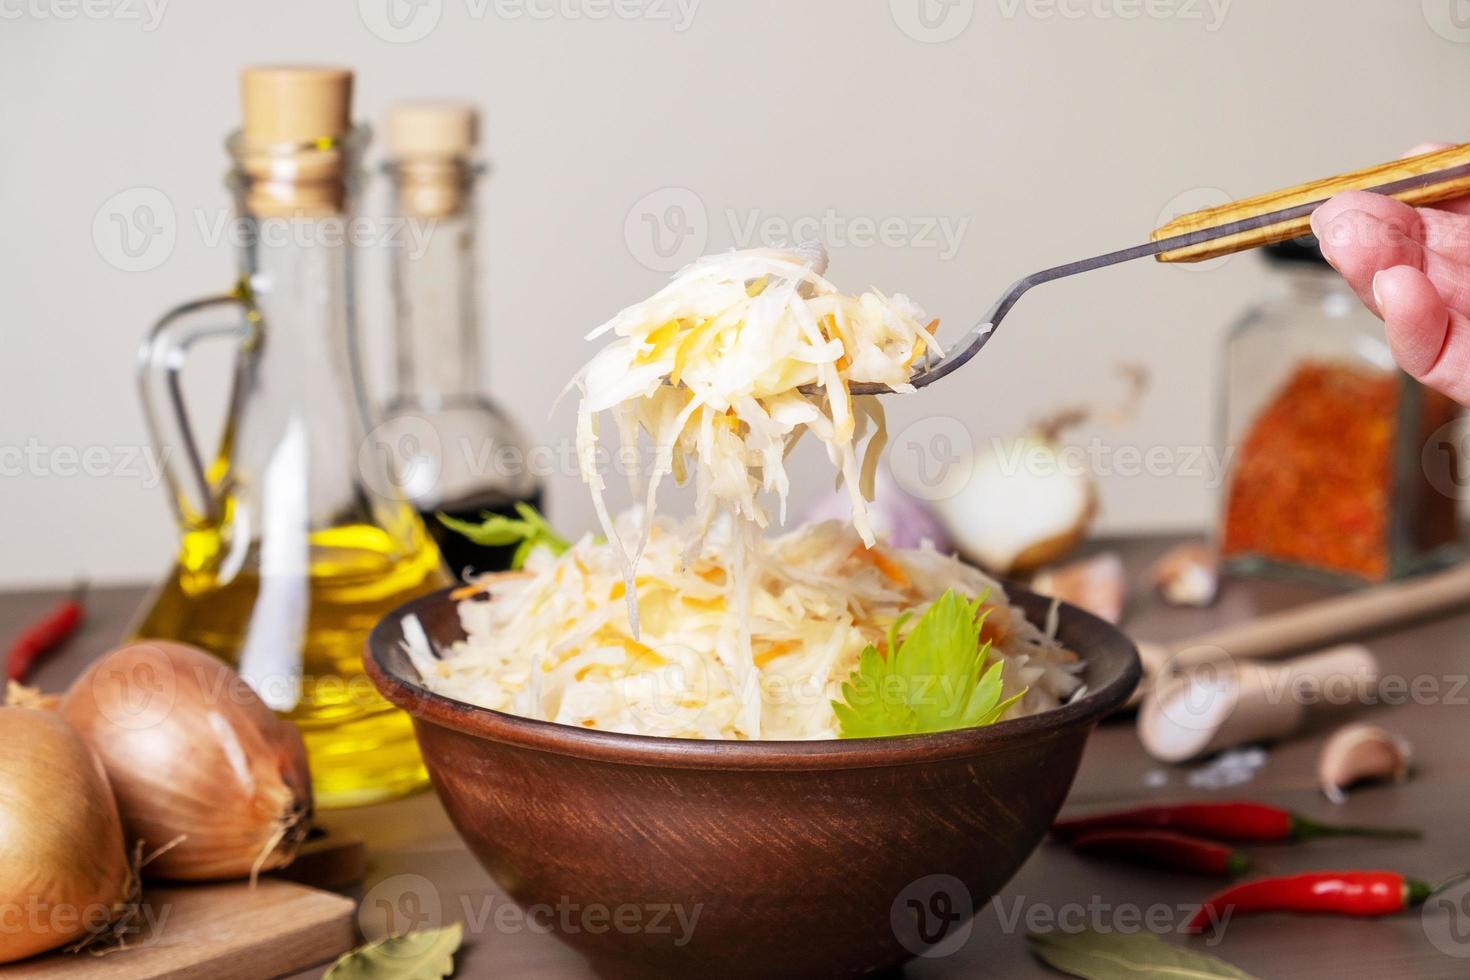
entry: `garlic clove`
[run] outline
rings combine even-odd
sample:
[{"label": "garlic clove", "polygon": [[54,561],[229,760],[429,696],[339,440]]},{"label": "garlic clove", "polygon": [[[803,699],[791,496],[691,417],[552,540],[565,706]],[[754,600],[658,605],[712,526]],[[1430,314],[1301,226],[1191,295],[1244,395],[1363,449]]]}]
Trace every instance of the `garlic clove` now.
[{"label": "garlic clove", "polygon": [[1334,803],[1342,803],[1346,798],[1345,789],[1361,781],[1390,779],[1400,783],[1407,780],[1412,759],[1411,744],[1401,736],[1375,725],[1354,722],[1339,729],[1326,741],[1319,756],[1318,769],[1319,783],[1325,796]]},{"label": "garlic clove", "polygon": [[1347,644],[1283,661],[1233,661],[1227,657],[1197,664],[1183,673],[1155,678],[1139,709],[1136,726],[1141,744],[1152,757],[1167,762],[1182,762],[1241,745],[1276,741],[1293,735],[1308,719],[1308,704],[1337,707],[1342,694],[1351,693],[1348,703],[1357,703],[1377,689],[1380,673],[1377,657],[1368,649],[1358,644]]},{"label": "garlic clove", "polygon": [[961,553],[997,574],[1028,572],[1060,559],[1088,533],[1097,509],[1097,496],[1091,475],[1062,456],[1056,442],[1038,435],[1031,435],[997,443],[975,460],[969,479],[957,493],[932,502]]},{"label": "garlic clove", "polygon": [[1070,603],[1115,624],[1121,620],[1126,596],[1125,570],[1121,559],[1115,552],[1105,552],[1095,556],[1041,571],[1036,575],[1031,584],[1033,591]]},{"label": "garlic clove", "polygon": [[1206,607],[1214,603],[1219,587],[1219,561],[1214,551],[1202,543],[1190,542],[1175,547],[1164,555],[1151,567],[1150,578],[1168,604],[1181,606]]}]

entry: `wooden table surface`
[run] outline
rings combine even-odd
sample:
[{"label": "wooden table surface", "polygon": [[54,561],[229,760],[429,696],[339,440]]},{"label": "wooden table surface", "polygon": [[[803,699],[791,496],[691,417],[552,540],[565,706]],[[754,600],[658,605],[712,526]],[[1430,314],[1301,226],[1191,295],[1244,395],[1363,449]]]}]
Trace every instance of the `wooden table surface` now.
[{"label": "wooden table surface", "polygon": [[[1248,783],[1223,790],[1193,788],[1188,780],[1197,767],[1153,763],[1139,748],[1130,719],[1105,722],[1090,742],[1068,807],[1189,797],[1254,798],[1285,805],[1317,819],[1419,825],[1427,832],[1423,842],[1323,841],[1291,847],[1255,848],[1261,873],[1357,867],[1395,869],[1431,881],[1470,867],[1470,611],[1439,620],[1365,640],[1379,656],[1385,677],[1401,677],[1414,694],[1324,719],[1311,734],[1271,747],[1264,765]],[[328,813],[328,821],[364,836],[371,852],[360,922],[369,933],[382,928],[383,909],[405,910],[425,922],[460,920],[466,923],[466,947],[460,955],[458,977],[571,978],[593,975],[579,955],[514,915],[495,911],[509,901],[462,846],[434,796],[430,792],[389,804]],[[1148,921],[1158,932],[1176,929],[1212,884],[1205,880],[1082,859],[1053,844],[1043,844],[997,899],[977,915],[967,943],[951,955],[915,962],[902,975],[915,978],[1056,976],[1028,956],[1025,931],[1092,927],[1130,932]],[[1217,944],[1188,940],[1260,977],[1439,978],[1470,977],[1470,892],[1467,886],[1415,913],[1378,921],[1270,916],[1234,920]],[[1323,732],[1349,717],[1371,719],[1406,735],[1417,750],[1415,776],[1407,785],[1364,788],[1339,807],[1328,803],[1314,787],[1315,760]],[[1137,640],[1171,640],[1307,600],[1321,593],[1303,586],[1253,581],[1229,583],[1215,607],[1205,611],[1166,608],[1140,586],[1132,591],[1125,627]],[[117,641],[141,599],[141,589],[121,588],[94,591],[85,628],[34,680],[46,690],[59,689],[90,659]],[[0,637],[8,637],[56,598],[56,592],[0,594]],[[1144,539],[1117,544],[1132,577],[1138,579],[1167,539]]]}]

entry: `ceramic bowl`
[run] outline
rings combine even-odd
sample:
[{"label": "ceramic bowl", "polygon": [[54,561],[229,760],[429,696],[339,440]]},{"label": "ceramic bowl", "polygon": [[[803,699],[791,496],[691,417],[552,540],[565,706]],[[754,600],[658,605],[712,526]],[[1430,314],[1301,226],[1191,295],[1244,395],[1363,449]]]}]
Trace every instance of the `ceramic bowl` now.
[{"label": "ceramic bowl", "polygon": [[[544,918],[605,975],[723,977],[858,976],[890,968],[944,943],[1011,878],[1048,831],[1072,784],[1087,737],[1099,720],[1124,703],[1141,676],[1135,646],[1115,627],[1074,607],[1061,606],[1058,636],[1085,660],[1085,694],[1058,709],[977,729],[896,738],[794,742],[721,742],[614,734],[536,721],[452,700],[427,691],[400,645],[402,619],[414,614],[438,646],[463,638],[454,602],[443,591],[413,601],[382,620],[369,639],[368,673],[387,699],[410,713],[434,786],[459,833],[492,877],[523,907],[551,909]],[[1051,600],[1011,588],[1011,599],[1039,623]]]}]

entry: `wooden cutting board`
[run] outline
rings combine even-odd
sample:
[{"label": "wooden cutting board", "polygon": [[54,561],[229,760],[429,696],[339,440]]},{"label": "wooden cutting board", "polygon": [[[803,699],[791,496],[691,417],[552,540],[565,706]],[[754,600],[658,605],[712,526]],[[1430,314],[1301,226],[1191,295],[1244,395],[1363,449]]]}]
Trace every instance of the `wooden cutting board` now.
[{"label": "wooden cutting board", "polygon": [[359,836],[339,829],[316,826],[298,850],[294,859],[287,867],[270,872],[270,876],[317,888],[336,891],[345,890],[362,882],[367,872],[367,854],[365,841]]},{"label": "wooden cutting board", "polygon": [[353,900],[288,881],[262,878],[254,889],[244,882],[148,889],[127,948],[102,955],[56,953],[0,968],[4,980],[150,980],[167,977],[182,980],[255,980],[292,973],[329,962],[353,946]]}]

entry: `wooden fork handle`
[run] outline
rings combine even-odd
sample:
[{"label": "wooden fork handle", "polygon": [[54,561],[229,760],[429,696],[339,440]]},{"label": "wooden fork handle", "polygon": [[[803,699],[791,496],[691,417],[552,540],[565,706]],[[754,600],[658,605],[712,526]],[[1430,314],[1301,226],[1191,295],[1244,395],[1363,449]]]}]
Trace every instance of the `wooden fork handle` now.
[{"label": "wooden fork handle", "polygon": [[[1151,241],[1211,228],[1326,199],[1340,192],[1373,188],[1470,164],[1470,142],[1402,159],[1182,215],[1152,232]],[[1305,235],[1310,231],[1309,214],[1156,255],[1160,262],[1195,262]],[[1423,205],[1470,194],[1470,174],[1460,173],[1389,193],[1392,197],[1412,205]]]}]

